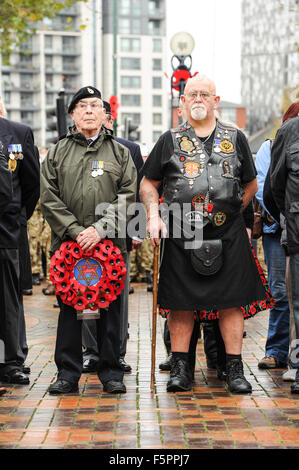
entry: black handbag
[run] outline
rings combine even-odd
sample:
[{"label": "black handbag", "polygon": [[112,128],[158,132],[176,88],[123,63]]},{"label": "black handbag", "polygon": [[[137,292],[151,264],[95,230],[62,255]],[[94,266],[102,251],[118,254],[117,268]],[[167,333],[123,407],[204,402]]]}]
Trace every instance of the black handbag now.
[{"label": "black handbag", "polygon": [[201,247],[197,249],[192,249],[191,254],[191,261],[192,265],[196,272],[203,275],[211,275],[215,274],[219,271],[223,264],[223,259],[222,240],[204,240]]}]

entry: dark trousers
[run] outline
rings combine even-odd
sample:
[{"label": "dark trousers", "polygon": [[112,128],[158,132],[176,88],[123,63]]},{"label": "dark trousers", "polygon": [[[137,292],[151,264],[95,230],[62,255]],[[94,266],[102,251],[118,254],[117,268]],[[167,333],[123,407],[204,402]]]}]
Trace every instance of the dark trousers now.
[{"label": "dark trousers", "polygon": [[[60,312],[58,322],[55,355],[55,361],[58,371],[58,378],[67,380],[72,383],[77,383],[81,375],[83,358],[82,349],[82,320],[77,320],[77,315],[75,309],[64,304],[57,296],[60,307]],[[97,330],[97,342],[99,354],[98,375],[102,383],[104,383],[110,380],[122,381],[124,374],[119,364],[120,348],[119,336],[120,334],[120,308],[119,303],[120,301],[119,296],[115,301],[111,303],[108,310],[101,310],[100,319],[96,320]]]},{"label": "dark trousers", "polygon": [[15,369],[19,369],[18,360],[19,337],[20,319],[20,293],[19,278],[20,274],[19,263],[19,256],[18,249],[0,249],[0,338],[4,344],[4,363],[2,360],[1,369],[1,373],[7,373]]}]

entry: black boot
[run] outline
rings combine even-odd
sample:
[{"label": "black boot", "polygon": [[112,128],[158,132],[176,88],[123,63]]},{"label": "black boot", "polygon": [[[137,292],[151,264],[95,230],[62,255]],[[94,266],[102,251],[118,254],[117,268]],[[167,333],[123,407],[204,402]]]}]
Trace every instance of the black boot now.
[{"label": "black boot", "polygon": [[32,285],[35,285],[36,286],[41,284],[40,279],[40,274],[32,274]]},{"label": "black boot", "polygon": [[192,381],[190,369],[188,359],[188,354],[185,360],[173,353],[173,357],[172,368],[170,374],[170,379],[167,384],[167,392],[186,391],[191,390],[192,386]]},{"label": "black boot", "polygon": [[244,375],[243,366],[242,360],[237,358],[238,359],[233,359],[227,360],[226,371],[227,375],[226,379],[230,393],[248,393],[252,392],[252,387],[250,383],[246,379]]},{"label": "black boot", "polygon": [[149,272],[151,271],[146,270],[146,274],[147,290],[148,292],[152,292],[153,290],[153,277],[151,273]]},{"label": "black boot", "polygon": [[165,361],[164,361],[159,364],[159,369],[165,371],[170,371],[171,369],[172,359],[172,355],[171,351],[168,357],[167,357]]}]

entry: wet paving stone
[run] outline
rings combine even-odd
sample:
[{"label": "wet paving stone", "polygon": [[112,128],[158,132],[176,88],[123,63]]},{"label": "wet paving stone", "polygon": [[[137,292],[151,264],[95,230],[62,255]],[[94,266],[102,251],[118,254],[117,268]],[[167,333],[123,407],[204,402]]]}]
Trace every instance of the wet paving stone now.
[{"label": "wet paving stone", "polygon": [[45,284],[35,286],[33,296],[24,298],[24,303],[29,351],[26,363],[31,367],[30,386],[12,385],[6,386],[8,392],[0,398],[0,449],[105,449],[109,450],[136,449],[207,449],[211,450],[228,449],[299,449],[299,396],[290,394],[290,384],[282,380],[283,369],[267,371],[257,369],[258,360],[263,357],[268,325],[268,312],[263,312],[245,323],[246,335],[242,352],[245,374],[254,387],[251,395],[231,395],[224,382],[217,379],[215,370],[207,368],[202,338],[198,340],[195,379],[191,392],[167,394],[166,389],[169,373],[159,371],[158,364],[166,358],[163,336],[164,320],[158,316],[155,382],[155,392],[150,391],[152,294],[147,292],[145,284],[134,284],[135,293],[129,296],[129,337],[126,360],[132,365],[132,372],[124,377],[127,388],[127,395],[105,394],[96,374],[82,374],[79,384],[79,393],[62,396],[52,396],[48,394],[48,386],[56,380],[54,356],[58,312],[53,307],[53,297],[44,296],[41,291]]}]

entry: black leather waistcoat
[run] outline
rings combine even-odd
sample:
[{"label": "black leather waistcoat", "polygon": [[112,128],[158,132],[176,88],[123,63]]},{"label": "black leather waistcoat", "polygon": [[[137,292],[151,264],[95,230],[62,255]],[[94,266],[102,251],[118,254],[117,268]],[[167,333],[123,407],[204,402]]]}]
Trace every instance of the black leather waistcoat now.
[{"label": "black leather waistcoat", "polygon": [[242,203],[242,195],[244,191],[240,184],[240,176],[241,164],[238,158],[236,146],[237,132],[235,128],[226,126],[217,119],[211,156],[206,153],[204,145],[196,135],[191,125],[187,122],[176,128],[171,130],[173,141],[174,153],[168,163],[163,182],[163,201],[169,205],[173,203],[179,203],[182,207],[184,203],[189,203],[192,211],[188,215],[190,223],[196,219],[197,212],[201,212],[206,223],[210,222],[217,226],[222,225],[230,219],[239,214]]}]

